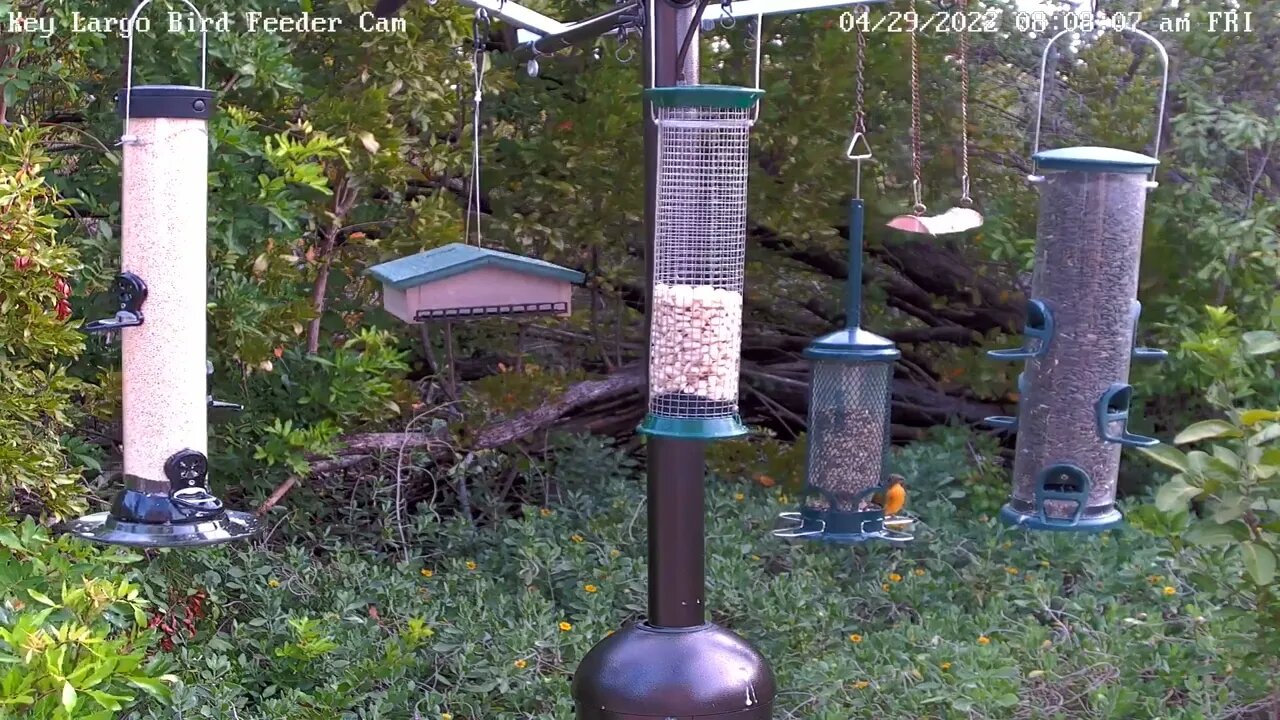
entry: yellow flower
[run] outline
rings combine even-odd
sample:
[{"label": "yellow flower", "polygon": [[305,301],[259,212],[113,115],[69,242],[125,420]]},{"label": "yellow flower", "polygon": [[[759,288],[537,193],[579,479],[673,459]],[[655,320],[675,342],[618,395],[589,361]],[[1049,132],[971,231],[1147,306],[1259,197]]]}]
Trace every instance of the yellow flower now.
[{"label": "yellow flower", "polygon": [[453,717],[451,713],[442,713],[440,716],[440,720],[453,720]]},{"label": "yellow flower", "polygon": [[760,561],[761,559],[760,555],[753,554],[749,556],[752,561]]},{"label": "yellow flower", "polygon": [[926,573],[925,569],[921,568],[915,568],[912,573],[916,576],[924,576]]},{"label": "yellow flower", "polygon": [[586,584],[583,589],[588,593],[593,593],[597,592],[598,588],[593,584]]},{"label": "yellow flower", "polygon": [[855,643],[861,643],[864,637],[857,633],[853,633],[848,636],[850,642]]},{"label": "yellow flower", "polygon": [[1041,644],[1042,649],[1047,649],[1051,648],[1053,643],[1050,639],[1045,639]]},{"label": "yellow flower", "polygon": [[1041,567],[1045,568],[1049,568],[1050,566],[1050,562],[1046,560],[1041,560],[1039,564],[1040,564]]},{"label": "yellow flower", "polygon": [[1177,591],[1174,587],[1170,586],[1165,586],[1162,591],[1165,596],[1171,596],[1175,595]]},{"label": "yellow flower", "polygon": [[518,669],[524,669],[527,665],[527,661],[523,659],[518,659],[514,661],[514,666]]},{"label": "yellow flower", "polygon": [[270,578],[267,582],[268,586],[272,588],[278,588],[280,584],[278,580],[274,578]]},{"label": "yellow flower", "polygon": [[1152,575],[1148,577],[1148,582],[1153,585],[1161,582],[1163,578],[1158,575]]},{"label": "yellow flower", "polygon": [[465,564],[466,568],[473,571],[477,568],[477,564],[473,561],[468,560]]},{"label": "yellow flower", "polygon": [[882,590],[886,592],[890,591],[890,586],[888,583],[884,583],[883,585],[882,583]]},{"label": "yellow flower", "polygon": [[735,500],[740,502],[744,500],[745,500],[745,494],[740,492],[739,492],[734,495]]},{"label": "yellow flower", "polygon": [[950,670],[953,665],[949,662],[944,661],[940,665],[940,669],[945,672]]},{"label": "yellow flower", "polygon": [[561,621],[559,624],[559,629],[563,632],[567,632],[573,629],[572,624],[566,621]]},{"label": "yellow flower", "polygon": [[621,555],[620,551],[616,549],[612,549],[609,554],[611,558],[617,558]]},{"label": "yellow flower", "polygon": [[614,630],[611,630],[606,633],[606,637],[612,636],[615,632]]},{"label": "yellow flower", "polygon": [[985,646],[989,644],[991,639],[984,635],[977,638],[977,643],[980,645]]},{"label": "yellow flower", "polygon": [[572,542],[577,543],[582,543],[585,539],[580,535],[575,533],[570,538]]},{"label": "yellow flower", "polygon": [[864,680],[860,680],[853,683],[853,687],[858,690],[866,689],[870,685],[869,681]]},{"label": "yellow flower", "polygon": [[431,578],[434,574],[431,569],[424,568],[419,573],[425,578]]},{"label": "yellow flower", "polygon": [[903,578],[900,574],[896,573],[891,573],[889,576],[889,580],[894,583],[901,582]]},{"label": "yellow flower", "polygon": [[1019,572],[1018,568],[1014,567],[1006,567],[1005,570],[1009,575],[1017,575]]},{"label": "yellow flower", "polygon": [[553,513],[551,509],[545,507],[540,509],[540,513],[541,517],[545,518],[550,517]]}]

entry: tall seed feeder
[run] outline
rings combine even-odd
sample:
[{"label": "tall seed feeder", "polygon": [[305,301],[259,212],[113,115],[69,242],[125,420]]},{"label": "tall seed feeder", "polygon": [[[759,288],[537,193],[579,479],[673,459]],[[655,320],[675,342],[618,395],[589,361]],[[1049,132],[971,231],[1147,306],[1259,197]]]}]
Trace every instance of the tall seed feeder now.
[{"label": "tall seed feeder", "polygon": [[[1000,359],[1025,361],[1017,418],[991,418],[992,423],[1017,430],[1012,496],[1000,513],[1004,523],[1037,529],[1099,531],[1123,522],[1114,502],[1122,448],[1156,446],[1158,441],[1126,430],[1133,389],[1128,383],[1131,360],[1163,359],[1163,351],[1137,347],[1135,342],[1140,305],[1136,300],[1146,197],[1154,182],[1157,158],[1115,148],[1077,147],[1039,151],[1039,114],[1030,180],[1040,191],[1036,253],[1024,348],[990,353]],[[1145,32],[1129,29],[1154,44],[1165,66],[1164,79],[1167,84],[1167,55],[1159,42]],[[1065,31],[1051,39],[1042,56],[1040,102],[1043,107],[1044,76],[1049,50]],[[1154,149],[1158,155],[1165,100],[1162,87]]]},{"label": "tall seed feeder", "polygon": [[738,399],[745,254],[749,133],[762,90],[727,86],[689,85],[645,90],[656,115],[658,165],[649,366],[649,410],[640,430],[643,434],[684,439],[715,439],[741,436],[747,432],[738,412]]},{"label": "tall seed feeder", "polygon": [[[123,444],[125,487],[115,498],[110,511],[81,518],[70,525],[73,534],[100,543],[150,547],[206,546],[252,536],[260,527],[253,515],[228,510],[208,489],[207,427],[209,406],[222,406],[207,393],[206,334],[206,256],[208,123],[215,99],[205,82],[205,37],[201,36],[201,86],[132,86],[133,38],[130,34],[126,87],[116,100],[124,121],[121,255],[123,270],[115,282],[119,306],[115,317],[85,324],[88,333],[120,333],[123,359]],[[150,1],[145,0],[132,12],[130,27]],[[195,6],[187,5],[203,21]]]}]

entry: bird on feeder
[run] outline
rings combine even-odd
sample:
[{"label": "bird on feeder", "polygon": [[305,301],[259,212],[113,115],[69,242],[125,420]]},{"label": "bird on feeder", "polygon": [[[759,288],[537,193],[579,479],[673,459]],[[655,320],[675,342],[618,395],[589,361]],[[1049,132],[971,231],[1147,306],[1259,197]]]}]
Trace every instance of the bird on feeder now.
[{"label": "bird on feeder", "polygon": [[886,518],[892,517],[902,510],[905,505],[907,496],[904,477],[897,474],[889,474],[889,483],[884,491],[876,493],[872,498],[872,502],[881,508]]}]

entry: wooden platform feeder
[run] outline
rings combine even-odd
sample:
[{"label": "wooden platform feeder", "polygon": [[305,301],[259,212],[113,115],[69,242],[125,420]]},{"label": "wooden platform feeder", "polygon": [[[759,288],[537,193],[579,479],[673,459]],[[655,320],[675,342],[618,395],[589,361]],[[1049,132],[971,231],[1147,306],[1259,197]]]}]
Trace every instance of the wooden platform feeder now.
[{"label": "wooden platform feeder", "polygon": [[409,323],[476,318],[540,315],[566,316],[570,314],[573,285],[584,282],[583,273],[545,261],[460,243],[455,243],[374,266],[368,272],[383,283],[383,305],[388,312]]}]

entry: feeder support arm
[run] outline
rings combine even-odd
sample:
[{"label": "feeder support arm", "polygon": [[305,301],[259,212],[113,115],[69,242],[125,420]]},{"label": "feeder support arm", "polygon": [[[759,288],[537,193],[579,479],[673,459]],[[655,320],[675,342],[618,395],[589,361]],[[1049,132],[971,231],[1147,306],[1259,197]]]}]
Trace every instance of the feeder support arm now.
[{"label": "feeder support arm", "polygon": [[848,277],[846,283],[846,329],[855,330],[860,327],[861,319],[862,270],[863,264],[863,241],[865,210],[864,201],[860,198],[855,198],[850,201],[849,222]]}]

